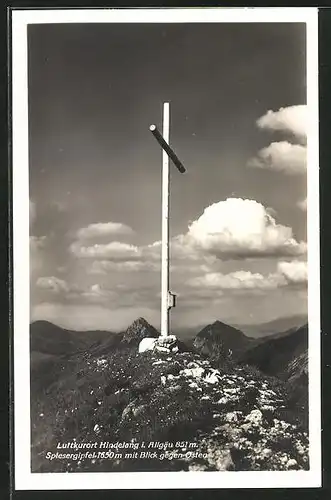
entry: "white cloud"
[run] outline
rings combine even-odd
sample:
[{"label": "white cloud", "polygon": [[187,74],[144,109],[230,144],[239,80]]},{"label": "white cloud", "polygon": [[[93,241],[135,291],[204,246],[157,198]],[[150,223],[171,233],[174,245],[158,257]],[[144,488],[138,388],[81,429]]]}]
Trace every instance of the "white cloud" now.
[{"label": "white cloud", "polygon": [[139,247],[134,245],[116,241],[105,244],[96,244],[89,246],[84,246],[81,241],[76,241],[70,247],[71,252],[78,258],[93,259],[91,266],[86,270],[90,274],[106,274],[110,272],[127,272],[150,271],[159,271],[161,258],[161,245],[159,241],[149,245]]},{"label": "white cloud", "polygon": [[303,211],[306,211],[307,209],[307,198],[304,199],[297,202],[297,206]]},{"label": "white cloud", "polygon": [[160,264],[154,262],[138,260],[136,261],[115,262],[111,261],[94,261],[88,271],[89,274],[106,274],[110,272],[129,272],[152,271],[160,271]]},{"label": "white cloud", "polygon": [[[189,226],[187,233],[173,237],[170,244],[171,267],[177,274],[182,267],[187,272],[199,272],[205,268],[211,270],[216,260],[241,259],[274,256],[278,257],[287,256],[294,257],[306,253],[306,243],[296,241],[291,228],[277,223],[274,217],[275,212],[259,203],[253,200],[237,198],[228,198],[206,208],[201,216]],[[89,259],[93,261],[88,270],[89,274],[105,274],[112,272],[159,271],[161,259],[161,242],[157,241],[152,244],[140,247],[117,241],[105,244],[97,244],[86,246],[76,241],[71,246],[71,251],[76,257]]]},{"label": "white cloud", "polygon": [[234,291],[241,290],[254,291],[258,290],[265,291],[269,291],[290,285],[306,285],[307,281],[307,263],[298,260],[289,262],[282,261],[277,264],[277,271],[266,275],[240,270],[226,274],[218,272],[210,273],[188,280],[186,284],[189,288],[198,289],[203,292],[205,290],[209,290],[211,297],[217,291]]},{"label": "white cloud", "polygon": [[100,284],[97,283],[92,285],[85,291],[80,291],[78,294],[78,298],[87,300],[91,302],[96,302],[98,303],[103,302],[110,303],[108,302],[115,299],[119,296],[116,291],[103,288]]},{"label": "white cloud", "polygon": [[296,261],[286,262],[286,261],[278,263],[278,273],[284,277],[288,284],[306,284],[308,280],[307,262],[295,260]]},{"label": "white cloud", "polygon": [[271,170],[280,171],[290,174],[300,174],[306,172],[306,149],[304,146],[297,144],[292,144],[286,141],[280,142],[272,142],[269,146],[262,149],[258,152],[257,156],[248,161],[248,166],[250,167],[263,168]]},{"label": "white cloud", "polygon": [[80,239],[91,239],[100,237],[104,237],[118,235],[125,235],[132,234],[133,232],[132,228],[124,224],[115,222],[109,222],[105,223],[94,223],[82,228],[77,231],[77,237]]},{"label": "white cloud", "polygon": [[36,282],[37,287],[46,291],[49,291],[56,294],[65,293],[69,292],[69,286],[66,281],[58,278],[54,276],[50,276],[48,277],[39,277]]},{"label": "white cloud", "polygon": [[289,132],[294,135],[300,140],[304,139],[306,138],[307,122],[307,105],[293,105],[295,106],[283,107],[276,111],[269,110],[268,112],[257,120],[258,127],[275,131],[280,131]]},{"label": "white cloud", "polygon": [[[189,266],[193,262],[201,259],[205,256],[199,252],[198,248],[192,246],[192,242],[184,235],[181,234],[173,237],[170,242],[170,255],[172,261],[177,261],[185,265],[185,262],[190,261]],[[153,243],[142,248],[142,253],[144,258],[157,261],[161,261],[161,241],[157,241]]]},{"label": "white cloud", "polygon": [[237,198],[229,198],[224,201],[217,202],[206,208],[201,216],[189,226],[188,232],[185,236],[185,241],[194,247],[222,259],[240,259],[252,257],[281,256],[296,256],[306,253],[306,243],[296,241],[291,228],[277,223],[266,208],[261,204],[253,200]]},{"label": "white cloud", "polygon": [[268,290],[277,288],[279,285],[278,276],[271,274],[266,277],[259,273],[252,273],[248,271],[239,270],[228,274],[216,273],[208,273],[203,276],[191,279],[187,282],[188,286],[224,290],[238,290],[243,289],[248,290],[257,289]]},{"label": "white cloud", "polygon": [[78,258],[90,258],[104,260],[124,261],[129,260],[137,260],[141,258],[142,252],[139,247],[129,244],[115,241],[105,244],[96,244],[89,246],[84,246],[81,242],[73,242],[70,247],[71,252]]},{"label": "white cloud", "polygon": [[44,291],[52,293],[54,296],[54,301],[56,296],[56,300],[69,302],[92,303],[109,303],[109,301],[119,298],[117,290],[109,289],[105,288],[98,283],[92,285],[84,288],[76,285],[67,283],[65,280],[52,276],[39,277],[36,281],[36,287]]},{"label": "white cloud", "polygon": [[[284,274],[264,276],[260,274],[242,270],[227,274],[217,273],[221,261],[271,257],[295,257],[306,253],[306,243],[296,241],[291,228],[277,223],[275,219],[276,213],[272,210],[253,200],[237,198],[229,198],[207,207],[198,219],[191,223],[186,233],[172,238],[170,247],[172,280],[174,291],[181,292],[186,296],[189,289],[196,297],[199,285],[206,290],[200,298],[208,297],[208,289],[219,290],[249,290],[253,293],[275,288],[286,281]],[[161,261],[161,242],[157,241],[149,245],[138,246],[118,241],[102,244],[85,244],[81,241],[75,241],[69,249],[78,258],[86,261],[86,272],[91,275],[113,275],[117,273],[136,274],[130,280],[131,284],[126,292],[113,288],[115,292],[95,289],[70,291],[67,296],[70,301],[86,303],[90,302],[107,303],[109,307],[132,307],[148,303],[152,305],[156,292],[156,284],[152,277],[146,275],[148,290],[134,289],[140,272],[159,272]],[[195,279],[186,284],[182,279],[182,275],[191,276]]]}]

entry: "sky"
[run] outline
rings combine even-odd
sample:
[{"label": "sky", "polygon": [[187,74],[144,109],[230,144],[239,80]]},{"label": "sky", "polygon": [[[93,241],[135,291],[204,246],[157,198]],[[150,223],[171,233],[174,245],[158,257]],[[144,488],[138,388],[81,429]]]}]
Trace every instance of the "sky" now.
[{"label": "sky", "polygon": [[148,128],[154,122],[162,131],[162,102],[170,102],[170,144],[188,171],[182,176],[171,164],[171,290],[178,295],[177,306],[171,312],[171,329],[197,328],[218,319],[231,324],[258,324],[278,318],[307,313],[306,220],[306,108],[305,25],[268,23],[162,24],[107,24],[32,25],[28,26],[28,57],[31,320],[46,319],[66,328],[122,330],[141,315],[158,328],[160,323],[161,156],[161,150]]}]

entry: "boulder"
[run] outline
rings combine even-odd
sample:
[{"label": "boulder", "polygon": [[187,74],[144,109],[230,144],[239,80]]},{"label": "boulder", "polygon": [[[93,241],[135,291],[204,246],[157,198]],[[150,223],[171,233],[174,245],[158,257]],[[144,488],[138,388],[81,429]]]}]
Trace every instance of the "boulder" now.
[{"label": "boulder", "polygon": [[174,352],[178,352],[178,343],[177,339],[175,335],[170,335],[166,336],[159,336],[156,341],[155,348],[156,351],[169,353]]},{"label": "boulder", "polygon": [[140,353],[147,351],[153,350],[162,353],[176,353],[179,349],[178,345],[178,341],[175,335],[170,335],[168,336],[160,336],[156,338],[151,337],[147,337],[141,340],[139,344],[138,351]]},{"label": "boulder", "polygon": [[156,342],[156,340],[155,338],[147,337],[141,340],[139,344],[138,351],[140,353],[147,351],[153,350],[155,346]]}]

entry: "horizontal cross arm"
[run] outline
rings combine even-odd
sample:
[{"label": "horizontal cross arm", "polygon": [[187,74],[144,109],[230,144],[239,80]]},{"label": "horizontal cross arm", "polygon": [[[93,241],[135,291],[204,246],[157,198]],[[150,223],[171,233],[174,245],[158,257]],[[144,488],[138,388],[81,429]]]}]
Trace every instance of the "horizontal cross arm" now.
[{"label": "horizontal cross arm", "polygon": [[150,130],[160,145],[165,151],[174,164],[181,173],[185,173],[186,169],[185,168],[172,149],[167,142],[166,142],[161,134],[155,125],[151,125]]}]

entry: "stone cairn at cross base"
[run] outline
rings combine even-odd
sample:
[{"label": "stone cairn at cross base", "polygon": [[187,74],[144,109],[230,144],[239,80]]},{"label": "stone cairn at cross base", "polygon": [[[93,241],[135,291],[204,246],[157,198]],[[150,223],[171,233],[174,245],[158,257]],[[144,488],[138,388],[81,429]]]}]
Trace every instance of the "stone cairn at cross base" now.
[{"label": "stone cairn at cross base", "polygon": [[177,339],[175,335],[169,335],[165,336],[160,336],[156,338],[149,337],[143,338],[139,344],[138,352],[141,353],[148,351],[154,351],[166,353],[175,353],[179,351],[178,343]]}]

